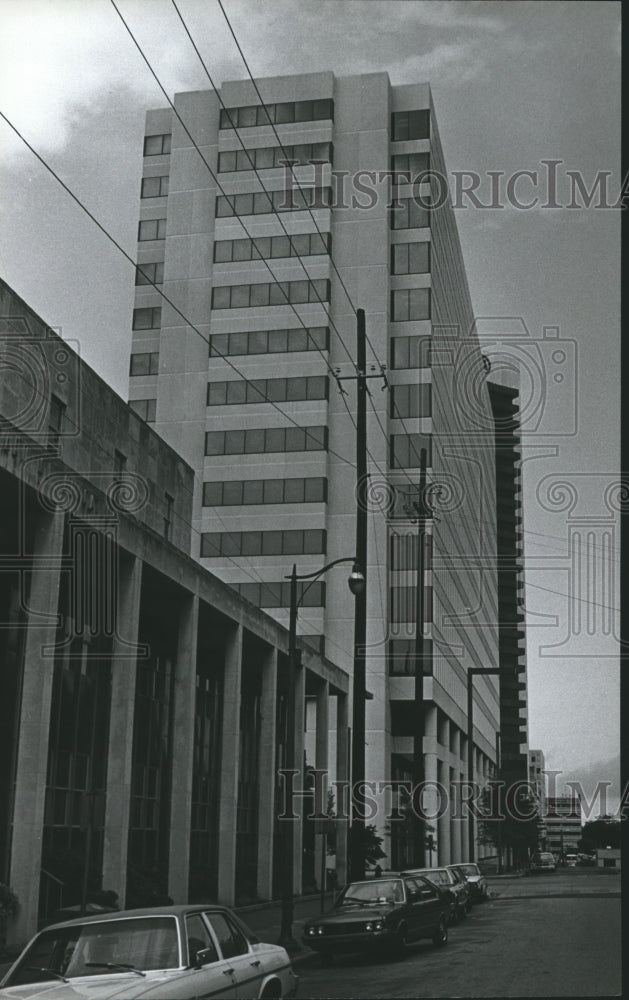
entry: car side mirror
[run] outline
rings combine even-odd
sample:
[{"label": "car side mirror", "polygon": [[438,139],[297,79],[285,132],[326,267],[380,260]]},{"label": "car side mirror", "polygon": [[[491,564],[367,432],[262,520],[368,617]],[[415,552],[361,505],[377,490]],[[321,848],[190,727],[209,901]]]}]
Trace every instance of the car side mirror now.
[{"label": "car side mirror", "polygon": [[194,968],[198,970],[202,968],[205,965],[210,963],[214,958],[214,953],[212,949],[207,948],[197,951],[194,962]]}]

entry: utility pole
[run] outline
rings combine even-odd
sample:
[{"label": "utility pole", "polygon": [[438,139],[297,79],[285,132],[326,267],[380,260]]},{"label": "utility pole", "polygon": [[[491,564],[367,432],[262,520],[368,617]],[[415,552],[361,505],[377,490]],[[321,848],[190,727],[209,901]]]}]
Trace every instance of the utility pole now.
[{"label": "utility pole", "polygon": [[[365,875],[365,820],[355,800],[357,784],[365,781],[365,714],[366,672],[365,657],[367,609],[366,588],[356,597],[355,610],[352,720],[352,751],[351,768],[352,790],[352,821],[350,841],[350,876],[353,881],[363,879]],[[357,340],[356,366],[357,370],[356,455],[356,558],[366,577],[367,563],[367,505],[364,500],[367,484],[367,442],[366,419],[367,394],[366,377],[366,338],[365,313],[363,309],[357,309]]]}]

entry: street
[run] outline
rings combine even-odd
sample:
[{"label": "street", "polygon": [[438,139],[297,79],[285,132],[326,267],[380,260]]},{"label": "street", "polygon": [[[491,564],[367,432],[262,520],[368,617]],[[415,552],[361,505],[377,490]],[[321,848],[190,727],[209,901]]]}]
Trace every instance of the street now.
[{"label": "street", "polygon": [[299,963],[298,971],[302,979],[299,994],[301,998],[476,997],[568,997],[621,995],[620,879],[617,874],[602,873],[594,869],[570,869],[547,875],[494,879],[490,883],[491,899],[475,907],[470,917],[450,929],[448,947],[438,951],[427,941],[412,945],[402,960],[380,960],[367,956],[338,956],[331,967],[324,967],[315,955]]}]

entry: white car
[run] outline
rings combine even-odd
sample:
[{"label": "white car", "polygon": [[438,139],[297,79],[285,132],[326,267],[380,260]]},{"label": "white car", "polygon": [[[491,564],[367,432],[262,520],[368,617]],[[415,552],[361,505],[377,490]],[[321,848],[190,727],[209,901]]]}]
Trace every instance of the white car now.
[{"label": "white car", "polygon": [[279,946],[261,943],[231,910],[217,905],[199,904],[130,910],[87,917],[49,926],[37,934],[26,947],[0,984],[0,998],[67,1000],[144,997],[151,1000],[194,1000],[198,998],[283,998],[296,996],[298,978],[293,971],[287,952]]}]

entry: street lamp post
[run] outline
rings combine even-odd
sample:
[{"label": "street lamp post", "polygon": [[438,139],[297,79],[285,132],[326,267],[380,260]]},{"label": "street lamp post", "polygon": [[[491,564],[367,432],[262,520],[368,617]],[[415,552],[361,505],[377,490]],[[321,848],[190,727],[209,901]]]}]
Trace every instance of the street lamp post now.
[{"label": "street lamp post", "polygon": [[[323,574],[337,564],[353,562],[352,571],[348,580],[349,589],[356,596],[364,591],[365,581],[364,572],[354,556],[335,560],[318,570],[308,574],[298,574],[294,563],[290,577],[290,607],[289,611],[288,672],[286,715],[286,740],[285,769],[289,772],[295,769],[295,677],[299,664],[296,639],[297,611],[310,586]],[[283,866],[283,884],[280,934],[278,943],[284,947],[295,948],[295,942],[292,936],[293,911],[294,857],[293,824],[289,818],[284,821]],[[310,584],[304,588],[298,599],[297,582],[302,580],[311,580]]]}]

